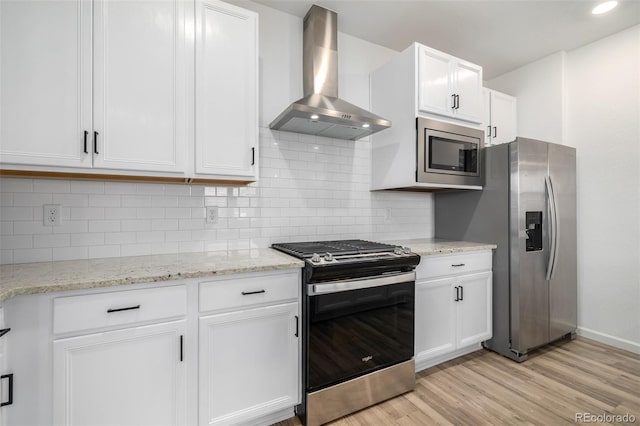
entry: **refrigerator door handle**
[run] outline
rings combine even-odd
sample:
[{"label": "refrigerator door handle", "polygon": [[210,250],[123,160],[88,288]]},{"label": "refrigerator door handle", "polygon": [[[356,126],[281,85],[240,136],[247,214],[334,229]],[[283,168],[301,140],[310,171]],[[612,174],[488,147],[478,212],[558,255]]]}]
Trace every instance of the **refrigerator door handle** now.
[{"label": "refrigerator door handle", "polygon": [[550,209],[549,221],[550,223],[550,234],[549,238],[550,242],[550,251],[546,274],[546,281],[550,280],[552,276],[557,258],[558,221],[557,220],[557,201],[550,176],[545,176],[545,181]]}]

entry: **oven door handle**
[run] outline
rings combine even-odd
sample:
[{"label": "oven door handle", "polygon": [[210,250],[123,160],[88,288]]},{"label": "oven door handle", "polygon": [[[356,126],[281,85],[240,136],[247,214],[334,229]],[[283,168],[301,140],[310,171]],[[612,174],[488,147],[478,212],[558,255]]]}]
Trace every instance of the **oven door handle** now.
[{"label": "oven door handle", "polygon": [[415,272],[410,272],[406,273],[402,273],[386,275],[374,278],[366,278],[354,280],[334,281],[329,283],[315,284],[311,285],[309,293],[310,296],[334,293],[352,290],[370,288],[382,286],[415,281]]}]

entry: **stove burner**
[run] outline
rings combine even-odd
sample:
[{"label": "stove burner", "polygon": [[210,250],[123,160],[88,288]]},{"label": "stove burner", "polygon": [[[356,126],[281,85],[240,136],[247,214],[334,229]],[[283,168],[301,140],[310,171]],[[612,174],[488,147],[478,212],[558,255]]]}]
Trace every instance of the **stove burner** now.
[{"label": "stove burner", "polygon": [[330,259],[335,256],[339,256],[358,255],[374,253],[392,253],[396,251],[398,247],[393,245],[361,240],[338,240],[334,241],[328,241],[306,242],[286,243],[272,244],[274,248],[302,259],[312,258],[314,254],[330,254]]}]

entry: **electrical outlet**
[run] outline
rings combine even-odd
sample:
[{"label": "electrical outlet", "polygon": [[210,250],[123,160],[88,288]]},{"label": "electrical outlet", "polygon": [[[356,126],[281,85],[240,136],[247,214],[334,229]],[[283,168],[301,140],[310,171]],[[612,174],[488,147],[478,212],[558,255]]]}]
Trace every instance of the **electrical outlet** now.
[{"label": "electrical outlet", "polygon": [[207,207],[206,208],[206,221],[207,223],[211,223],[213,224],[218,223],[218,207],[216,206],[209,206]]},{"label": "electrical outlet", "polygon": [[61,205],[43,205],[43,220],[45,226],[60,226],[61,222],[60,216],[61,214]]}]

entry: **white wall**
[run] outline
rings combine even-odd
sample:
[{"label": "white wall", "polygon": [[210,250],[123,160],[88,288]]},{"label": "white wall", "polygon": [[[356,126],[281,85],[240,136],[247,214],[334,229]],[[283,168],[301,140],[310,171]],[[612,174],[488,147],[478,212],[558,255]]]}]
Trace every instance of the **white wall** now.
[{"label": "white wall", "polygon": [[[302,19],[252,2],[234,2],[259,12],[260,18],[260,182],[242,188],[189,185],[146,184],[2,178],[0,184],[0,263],[13,263],[168,253],[267,247],[274,242],[319,239],[363,238],[376,240],[433,237],[432,195],[423,193],[369,192],[370,158],[370,143],[366,140],[354,142],[268,130],[268,125],[288,104],[302,96]],[[340,94],[347,100],[365,108],[369,107],[369,72],[388,60],[394,51],[339,33]],[[59,228],[42,226],[42,204],[61,203],[63,223]],[[209,205],[219,206],[219,224],[205,224],[205,208]]]},{"label": "white wall", "polygon": [[517,97],[517,136],[536,139],[558,143],[563,143],[565,139],[563,133],[563,74],[565,58],[565,52],[559,52],[493,79],[487,82],[488,87]]},{"label": "white wall", "polygon": [[569,145],[577,148],[578,285],[578,326],[581,334],[640,354],[640,42],[640,25],[572,51],[560,52],[489,81],[488,86],[518,97],[518,135]]},{"label": "white wall", "polygon": [[567,114],[565,122],[568,143],[577,147],[579,276],[579,324],[582,334],[616,343],[640,353],[640,25],[630,29],[567,53],[566,70],[566,88]]}]

